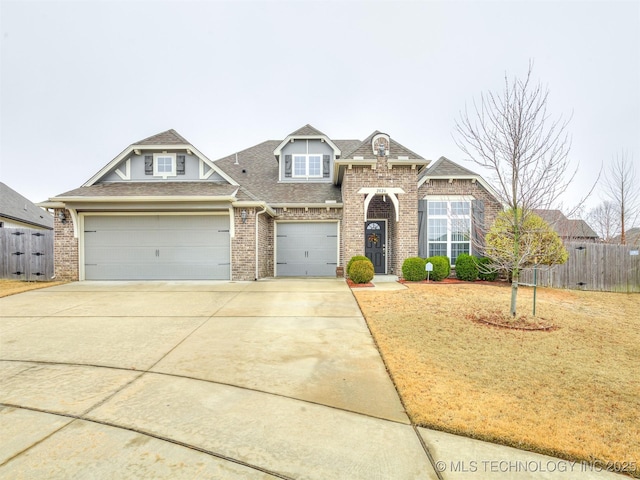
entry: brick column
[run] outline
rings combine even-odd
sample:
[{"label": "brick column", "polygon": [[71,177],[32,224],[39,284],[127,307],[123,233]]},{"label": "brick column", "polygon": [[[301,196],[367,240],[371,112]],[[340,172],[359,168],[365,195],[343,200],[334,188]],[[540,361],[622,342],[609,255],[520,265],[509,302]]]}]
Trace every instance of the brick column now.
[{"label": "brick column", "polygon": [[[232,267],[231,276],[231,280],[242,281],[249,281],[255,279],[255,267],[256,263],[255,252],[255,234],[256,208],[234,208],[234,216],[229,220],[235,223],[235,236],[231,240],[231,261]],[[246,210],[247,214],[246,223],[242,223],[241,210]]]},{"label": "brick column", "polygon": [[[55,209],[54,214],[54,272],[56,280],[76,281],[79,280],[79,266],[78,239],[74,237],[74,227],[72,218],[70,212],[65,209]],[[58,217],[60,211],[64,212],[66,218],[64,224]]]}]

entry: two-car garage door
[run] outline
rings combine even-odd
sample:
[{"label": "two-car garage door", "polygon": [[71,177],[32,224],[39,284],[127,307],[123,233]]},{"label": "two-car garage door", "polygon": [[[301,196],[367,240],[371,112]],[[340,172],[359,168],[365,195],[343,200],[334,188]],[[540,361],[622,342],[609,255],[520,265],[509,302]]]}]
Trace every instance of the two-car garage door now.
[{"label": "two-car garage door", "polygon": [[230,240],[228,215],[153,215],[84,216],[84,258],[85,280],[149,280],[230,279]]}]

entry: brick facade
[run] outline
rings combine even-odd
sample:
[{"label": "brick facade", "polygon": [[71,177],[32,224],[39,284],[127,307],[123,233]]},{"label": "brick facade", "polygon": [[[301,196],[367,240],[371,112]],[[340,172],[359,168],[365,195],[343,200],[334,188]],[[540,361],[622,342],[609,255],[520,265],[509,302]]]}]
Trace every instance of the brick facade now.
[{"label": "brick facade", "polygon": [[418,192],[418,198],[422,199],[429,195],[458,195],[471,196],[477,200],[482,200],[484,203],[484,225],[480,226],[474,223],[474,228],[480,228],[484,233],[488,230],[502,209],[501,205],[479,182],[468,179],[454,179],[451,181],[444,179],[433,179],[421,185]]},{"label": "brick facade", "polygon": [[342,192],[344,208],[341,237],[345,261],[356,255],[364,255],[364,204],[366,195],[357,193],[362,187],[384,188],[399,187],[406,193],[397,195],[399,203],[399,218],[395,219],[395,211],[391,200],[380,195],[375,196],[369,204],[367,218],[387,219],[387,273],[398,275],[401,271],[402,262],[409,257],[416,256],[418,251],[417,174],[418,170],[409,166],[394,166],[389,169],[386,157],[378,157],[375,169],[368,166],[355,166],[346,169],[342,183]]},{"label": "brick facade", "polygon": [[[74,227],[72,218],[70,212],[64,209],[56,209],[54,212],[54,271],[56,280],[75,281],[79,280],[79,272],[78,239],[74,237]],[[64,212],[66,219],[64,223],[58,218],[60,210]]]},{"label": "brick facade", "polygon": [[[231,280],[242,281],[255,280],[256,250],[255,252],[256,230],[256,208],[235,208],[232,220],[235,226],[235,235],[231,240]],[[242,223],[242,209],[247,212],[246,222]]]},{"label": "brick facade", "polygon": [[[338,248],[339,252],[338,267],[344,267],[351,257],[365,254],[365,219],[382,220],[386,223],[386,273],[400,275],[402,264],[406,258],[417,256],[419,249],[418,201],[430,195],[463,195],[484,201],[484,230],[489,227],[501,209],[500,205],[483,185],[483,181],[463,179],[474,174],[443,158],[437,161],[430,170],[434,178],[418,187],[418,171],[428,162],[380,132],[376,132],[365,141],[339,140],[344,156],[329,169],[342,181],[339,185],[330,184],[330,178],[316,178],[309,182],[318,184],[289,188],[306,181],[295,179],[278,180],[278,164],[273,157],[280,142],[272,141],[264,142],[242,152],[224,159],[216,163],[223,171],[242,179],[246,195],[235,200],[231,219],[235,234],[230,240],[230,279],[237,281],[248,281],[274,276],[276,256],[276,221],[337,221],[339,231]],[[64,224],[57,216],[61,209],[55,209],[54,260],[56,278],[64,280],[79,280],[79,241],[74,235],[72,218],[69,211],[63,209],[67,218]],[[167,182],[167,200],[178,191],[193,196],[219,194],[229,198],[231,187],[216,180],[209,185],[204,182]],[[144,195],[139,189],[144,182],[121,182],[108,181],[68,192],[89,198],[113,189],[113,196]],[[289,136],[304,139],[326,137],[309,125]],[[142,141],[143,148],[153,138],[172,139],[182,148],[186,142],[172,130]],[[371,158],[372,152],[394,152],[392,157],[378,156],[373,167],[367,159]],[[149,191],[146,195],[155,196],[159,182],[148,182]],[[358,193],[363,187],[373,193],[365,213],[365,201],[370,193]],[[393,200],[394,193],[388,189],[400,189],[403,193],[394,194],[399,206],[397,216]],[[274,209],[268,212],[261,206],[255,206],[263,200]],[[199,210],[207,206],[194,204],[183,208]],[[246,221],[242,221],[242,211],[246,211]],[[292,208],[278,205],[302,205]],[[445,174],[451,174],[451,178],[441,179]],[[135,153],[137,144],[130,147]],[[377,149],[386,144],[386,150]]]}]

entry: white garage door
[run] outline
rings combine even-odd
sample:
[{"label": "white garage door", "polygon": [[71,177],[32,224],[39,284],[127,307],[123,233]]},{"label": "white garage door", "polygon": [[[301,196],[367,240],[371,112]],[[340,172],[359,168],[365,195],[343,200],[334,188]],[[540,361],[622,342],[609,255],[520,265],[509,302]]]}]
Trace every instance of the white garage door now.
[{"label": "white garage door", "polygon": [[298,223],[276,223],[276,276],[335,276],[338,256],[338,222],[302,222]]},{"label": "white garage door", "polygon": [[228,215],[133,215],[129,216],[84,216],[84,244],[85,278],[89,280],[155,280],[230,279],[230,250],[229,219]]}]

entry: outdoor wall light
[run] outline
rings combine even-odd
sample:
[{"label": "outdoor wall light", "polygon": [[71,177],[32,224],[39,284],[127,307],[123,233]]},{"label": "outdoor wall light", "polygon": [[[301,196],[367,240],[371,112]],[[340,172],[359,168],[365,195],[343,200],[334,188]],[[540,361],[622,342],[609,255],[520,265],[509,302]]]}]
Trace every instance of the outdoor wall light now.
[{"label": "outdoor wall light", "polygon": [[241,217],[243,225],[245,222],[246,224],[247,217],[248,215],[246,210],[244,208],[241,212]]},{"label": "outdoor wall light", "polygon": [[66,216],[64,210],[59,210],[58,213],[58,218],[61,222],[62,223],[66,223]]}]

